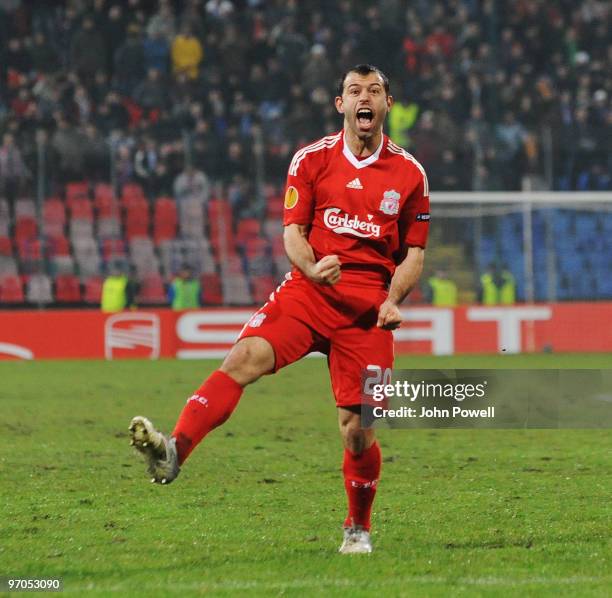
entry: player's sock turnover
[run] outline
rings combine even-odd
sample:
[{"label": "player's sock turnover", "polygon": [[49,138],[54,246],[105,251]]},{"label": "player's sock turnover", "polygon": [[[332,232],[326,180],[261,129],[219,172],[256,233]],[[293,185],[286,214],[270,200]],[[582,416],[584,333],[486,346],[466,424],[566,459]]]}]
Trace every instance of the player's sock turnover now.
[{"label": "player's sock turnover", "polygon": [[195,447],[210,431],[224,423],[233,412],[243,392],[243,387],[228,375],[220,370],[215,370],[188,400],[179,417],[172,435],[176,440],[176,446],[179,464],[182,464]]},{"label": "player's sock turnover", "polygon": [[344,527],[360,526],[369,532],[372,505],[375,497],[377,484],[380,476],[381,466],[381,451],[378,443],[374,442],[369,448],[358,454],[353,453],[345,448],[343,466],[344,482],[348,500],[348,515],[344,523]]}]

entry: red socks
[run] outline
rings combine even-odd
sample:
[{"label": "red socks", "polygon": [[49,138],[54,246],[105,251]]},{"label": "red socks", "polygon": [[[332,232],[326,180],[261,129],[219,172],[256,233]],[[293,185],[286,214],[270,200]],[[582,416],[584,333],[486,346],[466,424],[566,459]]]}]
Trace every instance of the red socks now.
[{"label": "red socks", "polygon": [[244,389],[235,380],[220,370],[213,372],[197,391],[188,400],[179,417],[172,435],[175,439],[179,462],[181,464],[202,439],[212,430],[225,422],[234,410]]},{"label": "red socks", "polygon": [[[180,415],[172,435],[175,439],[179,462],[183,463],[191,452],[208,433],[226,421],[234,410],[244,389],[232,378],[217,369],[188,400]],[[366,530],[370,530],[370,517],[381,467],[381,453],[379,443],[375,442],[360,454],[354,454],[345,448],[344,454],[343,471],[346,491],[348,499],[348,515],[344,523],[345,527],[356,525],[363,526]]]},{"label": "red socks", "polygon": [[348,515],[343,526],[348,527],[356,525],[362,526],[369,531],[371,510],[381,469],[381,452],[378,443],[374,442],[371,446],[360,454],[354,454],[345,448],[344,455],[343,468],[345,487],[348,499]]}]

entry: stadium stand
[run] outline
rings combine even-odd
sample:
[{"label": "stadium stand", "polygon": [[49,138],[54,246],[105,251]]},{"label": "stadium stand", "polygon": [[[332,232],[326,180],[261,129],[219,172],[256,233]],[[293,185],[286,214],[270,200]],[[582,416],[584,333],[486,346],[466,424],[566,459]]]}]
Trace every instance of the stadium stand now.
[{"label": "stadium stand", "polygon": [[21,304],[25,300],[22,281],[20,277],[14,274],[6,274],[0,277],[0,304]]},{"label": "stadium stand", "polygon": [[45,274],[35,273],[28,277],[26,284],[26,293],[25,298],[27,302],[34,304],[49,304],[54,301],[51,278]]},{"label": "stadium stand", "polygon": [[[535,294],[536,301],[546,301],[548,297],[547,260],[545,229],[545,221],[549,218],[553,232],[554,258],[557,275],[555,293],[559,300],[580,299],[602,299],[612,297],[609,281],[612,274],[612,236],[612,213],[582,212],[559,208],[533,211]],[[517,280],[518,299],[525,299],[524,278],[524,264],[521,244],[523,234],[522,215],[517,213],[507,215],[498,221],[499,227],[483,236],[478,259],[480,271],[491,261],[506,264]]]},{"label": "stadium stand", "polygon": [[[204,304],[260,302],[290,267],[282,245],[283,180],[294,149],[340,127],[332,104],[335,79],[346,67],[367,60],[389,73],[396,102],[386,127],[393,140],[413,153],[428,170],[431,189],[483,191],[533,189],[593,191],[612,189],[611,113],[612,75],[608,67],[610,3],[594,0],[578,3],[565,0],[475,2],[471,0],[416,2],[393,0],[363,6],[356,0],[304,3],[225,0],[230,9],[214,15],[205,3],[130,0],[129,8],[116,1],[59,1],[48,3],[11,1],[0,8],[0,276],[11,276],[3,293],[12,303],[49,304],[48,276],[54,303],[77,297],[75,286],[59,276],[74,275],[85,302],[94,305],[99,283],[112,261],[135,264],[139,276],[160,276],[165,286],[184,261],[201,277]],[[558,208],[547,215],[561,234],[554,238],[559,299],[612,297],[609,267],[610,214],[573,216]],[[519,296],[524,297],[522,263],[516,248],[522,225],[517,214],[502,219],[495,231],[485,231],[472,265],[477,269],[494,256],[509,265],[519,282]],[[168,49],[184,23],[192,25],[202,56],[181,70]],[[546,242],[541,214],[534,217],[535,296],[545,298]],[[88,19],[96,24],[97,53],[82,43]],[[263,175],[257,183],[254,149],[263,140]],[[168,22],[165,53],[155,32],[160,22]],[[594,248],[585,262],[575,258],[583,247]],[[148,302],[166,297],[152,284]],[[579,267],[589,275],[576,282]]]},{"label": "stadium stand", "polygon": [[148,273],[141,278],[140,291],[136,301],[138,304],[147,305],[158,305],[166,302],[166,293],[162,277],[157,273]]},{"label": "stadium stand", "polygon": [[55,278],[55,298],[58,303],[79,303],[81,300],[81,294],[80,281],[74,274],[64,273],[60,273]]},{"label": "stadium stand", "polygon": [[163,242],[172,240],[176,237],[178,220],[177,215],[176,203],[173,198],[165,197],[160,197],[155,201],[153,225],[153,234],[155,245],[158,246]]},{"label": "stadium stand", "polygon": [[103,280],[101,277],[93,276],[86,279],[84,283],[84,287],[83,300],[86,304],[95,305],[99,305],[101,300]]}]

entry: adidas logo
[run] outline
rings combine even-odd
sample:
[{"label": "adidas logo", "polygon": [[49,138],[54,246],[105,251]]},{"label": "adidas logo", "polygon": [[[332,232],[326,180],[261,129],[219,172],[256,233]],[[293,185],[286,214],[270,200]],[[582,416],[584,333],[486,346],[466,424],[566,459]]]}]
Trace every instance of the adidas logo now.
[{"label": "adidas logo", "polygon": [[359,179],[360,178],[355,178],[346,185],[346,188],[355,189],[363,189],[363,187]]}]

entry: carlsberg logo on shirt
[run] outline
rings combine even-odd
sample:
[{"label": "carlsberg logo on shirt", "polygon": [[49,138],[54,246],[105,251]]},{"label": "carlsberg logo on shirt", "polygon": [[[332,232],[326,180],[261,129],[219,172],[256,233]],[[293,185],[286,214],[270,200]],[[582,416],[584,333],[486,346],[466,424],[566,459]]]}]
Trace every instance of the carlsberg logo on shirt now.
[{"label": "carlsberg logo on shirt", "polygon": [[351,216],[345,213],[339,208],[327,208],[324,213],[324,222],[326,226],[338,234],[351,234],[363,238],[380,237],[380,226],[369,221],[361,221],[357,215]]}]

